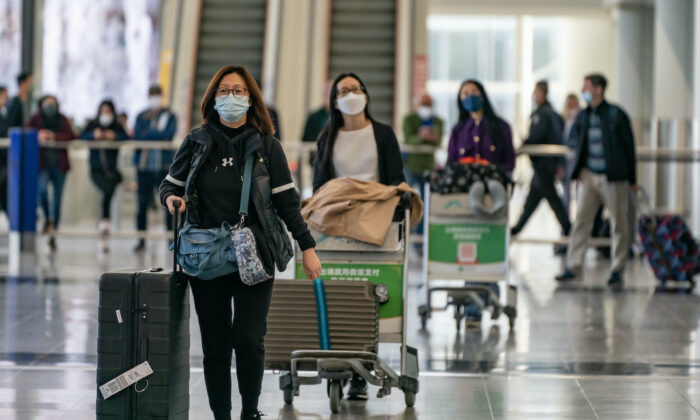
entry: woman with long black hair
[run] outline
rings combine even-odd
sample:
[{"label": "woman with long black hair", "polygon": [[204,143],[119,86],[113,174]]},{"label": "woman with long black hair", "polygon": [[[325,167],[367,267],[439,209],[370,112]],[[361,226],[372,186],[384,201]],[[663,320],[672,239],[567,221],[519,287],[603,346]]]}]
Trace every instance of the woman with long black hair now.
[{"label": "woman with long black hair", "polygon": [[391,127],[374,120],[369,111],[369,93],[363,81],[355,73],[343,73],[335,79],[330,90],[330,119],[318,138],[313,185],[314,192],[332,178],[347,177],[367,181],[373,181],[388,185],[397,185],[405,181],[401,153],[395,133]]},{"label": "woman with long black hair", "polygon": [[[101,236],[101,247],[103,253],[108,251],[107,241],[110,225],[110,212],[111,202],[117,187],[123,179],[117,164],[119,149],[91,149],[90,154],[90,173],[92,181],[102,193],[101,208],[101,220],[99,224],[99,229]],[[121,141],[129,138],[124,128],[118,120],[114,103],[110,100],[104,100],[99,104],[97,115],[86,126],[79,137],[85,140],[108,141]]]},{"label": "woman with long black hair", "polygon": [[[513,146],[510,126],[504,120],[497,116],[482,84],[478,80],[470,79],[462,83],[457,98],[457,103],[459,111],[459,121],[452,130],[450,137],[448,149],[448,161],[458,161],[465,157],[484,159],[503,169],[507,173],[511,174],[515,166],[515,151]],[[481,308],[475,303],[471,303],[465,308],[466,324],[471,327],[480,325],[481,319]],[[485,283],[484,285],[491,288],[498,295],[499,291],[497,283]]]},{"label": "woman with long black hair", "polygon": [[470,79],[462,83],[458,94],[457,101],[459,112],[459,121],[452,130],[450,137],[448,149],[448,161],[457,161],[464,157],[471,157],[484,159],[500,167],[507,173],[511,173],[515,166],[515,152],[513,147],[511,129],[507,122],[497,116],[482,84],[478,80]]},{"label": "woman with long black hair", "polygon": [[[275,266],[282,272],[292,256],[292,248],[279,216],[301,248],[304,269],[307,277],[313,279],[320,276],[321,264],[314,251],[315,243],[301,215],[299,195],[294,187],[282,145],[273,137],[274,129],[257,84],[245,67],[230,65],[219,70],[210,82],[201,104],[203,125],[192,130],[179,148],[167,176],[160,186],[160,199],[172,214],[177,202],[181,211],[185,210],[188,224],[203,229],[217,229],[225,222],[234,227],[241,219],[239,212],[243,188],[244,165],[252,155],[252,181],[245,225],[261,235],[255,234],[256,251],[266,271],[271,274]],[[243,284],[238,270],[209,280],[190,276],[190,283],[202,336],[204,377],[210,405],[216,419],[231,420],[231,359],[235,349],[238,386],[242,399],[241,419],[259,419],[258,403],[264,370],[266,319],[272,292],[273,278],[251,285]],[[237,267],[242,270],[250,267]]]}]

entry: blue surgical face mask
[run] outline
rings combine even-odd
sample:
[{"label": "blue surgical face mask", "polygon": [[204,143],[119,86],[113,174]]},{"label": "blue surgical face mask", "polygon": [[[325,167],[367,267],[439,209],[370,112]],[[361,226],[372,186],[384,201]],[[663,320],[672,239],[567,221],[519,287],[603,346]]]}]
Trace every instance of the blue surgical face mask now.
[{"label": "blue surgical face mask", "polygon": [[477,112],[481,110],[483,106],[483,98],[479,95],[470,95],[462,100],[462,104],[465,110],[472,112]]},{"label": "blue surgical face mask", "polygon": [[249,96],[237,97],[230,93],[224,97],[215,97],[215,104],[214,108],[225,121],[230,123],[234,123],[240,120],[245,115],[249,108]]},{"label": "blue surgical face mask", "polygon": [[583,91],[585,92],[582,92],[581,96],[585,103],[589,104],[593,101],[593,97],[591,92],[587,91]]}]

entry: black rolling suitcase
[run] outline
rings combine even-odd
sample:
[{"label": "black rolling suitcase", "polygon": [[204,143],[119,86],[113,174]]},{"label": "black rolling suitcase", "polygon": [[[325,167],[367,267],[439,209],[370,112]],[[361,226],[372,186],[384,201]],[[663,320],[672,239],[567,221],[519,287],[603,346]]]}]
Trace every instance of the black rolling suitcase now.
[{"label": "black rolling suitcase", "polygon": [[[140,271],[119,271],[104,273],[99,280],[97,390],[96,411],[97,419],[188,419],[189,403],[189,346],[190,342],[189,323],[190,312],[187,280],[174,263],[173,272],[160,269],[151,269]],[[174,225],[177,233],[178,219],[176,214]]]}]

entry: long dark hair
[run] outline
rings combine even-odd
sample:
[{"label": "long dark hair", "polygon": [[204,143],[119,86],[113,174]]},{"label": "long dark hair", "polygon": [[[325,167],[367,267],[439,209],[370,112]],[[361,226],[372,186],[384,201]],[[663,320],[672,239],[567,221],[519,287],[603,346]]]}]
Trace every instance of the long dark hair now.
[{"label": "long dark hair", "polygon": [[242,77],[246,84],[251,102],[251,106],[247,112],[247,121],[261,133],[268,134],[273,134],[275,130],[271,121],[269,113],[264,103],[261,92],[255,80],[248,70],[244,66],[228,65],[221,68],[212,78],[202,99],[201,106],[201,110],[203,122],[214,121],[218,120],[218,112],[214,109],[216,92],[222,79],[228,74],[235,73]]},{"label": "long dark hair", "polygon": [[364,112],[367,119],[373,121],[372,117],[369,110],[370,100],[370,96],[364,83],[359,76],[351,72],[339,74],[334,80],[330,90],[330,101],[329,118],[328,122],[318,137],[317,141],[326,140],[324,155],[319,158],[325,159],[331,157],[335,141],[339,130],[344,124],[342,113],[335,106],[337,98],[337,86],[341,80],[347,77],[351,77],[355,79],[359,82],[362,91],[367,97],[367,103]]},{"label": "long dark hair", "polygon": [[108,99],[104,99],[106,100],[101,101],[99,105],[98,106],[96,116],[95,115],[94,121],[98,122],[101,111],[102,106],[107,106],[111,111],[114,117],[114,121],[117,121],[118,117],[115,106],[112,100]]},{"label": "long dark hair", "polygon": [[497,116],[492,106],[488,96],[482,83],[474,79],[468,79],[461,84],[457,96],[457,103],[459,111],[459,122],[465,121],[471,118],[471,113],[464,108],[460,96],[461,92],[465,85],[472,84],[476,86],[480,93],[483,99],[483,104],[484,118],[487,125],[487,129],[491,135],[493,145],[499,148],[503,140],[503,131],[500,117]]}]

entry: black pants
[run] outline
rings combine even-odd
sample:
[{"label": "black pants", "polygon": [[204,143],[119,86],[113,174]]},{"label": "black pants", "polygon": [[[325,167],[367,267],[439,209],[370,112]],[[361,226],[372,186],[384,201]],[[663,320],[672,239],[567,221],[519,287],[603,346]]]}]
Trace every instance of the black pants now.
[{"label": "black pants", "polygon": [[528,196],[527,196],[522,213],[519,220],[513,229],[518,233],[525,226],[529,218],[534,212],[542,199],[546,199],[553,211],[565,235],[568,235],[571,228],[571,224],[567,212],[561,199],[558,195],[554,184],[555,176],[552,170],[537,170],[536,168],[531,184]]},{"label": "black pants", "polygon": [[110,208],[112,199],[117,187],[122,180],[121,173],[114,171],[105,171],[103,168],[91,168],[91,178],[94,183],[101,192],[102,193],[101,208],[101,219],[110,219]]},{"label": "black pants", "polygon": [[[204,377],[211,409],[216,414],[231,411],[231,378],[230,374],[232,353],[235,349],[238,385],[244,411],[256,409],[261,389],[264,367],[264,337],[266,333],[266,320],[272,292],[273,280],[269,280],[254,286],[249,286],[242,283],[237,272],[233,274],[207,281],[192,278],[190,282],[202,337]],[[233,311],[230,303],[233,298]]]},{"label": "black pants", "polygon": [[[137,222],[137,229],[144,232],[147,228],[147,217],[149,206],[152,202],[154,195],[154,191],[157,191],[161,182],[167,175],[167,171],[160,172],[138,171],[137,176],[137,191],[138,199]],[[166,209],[164,212],[166,223],[168,230],[172,230],[172,218]]]}]

